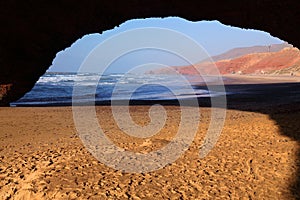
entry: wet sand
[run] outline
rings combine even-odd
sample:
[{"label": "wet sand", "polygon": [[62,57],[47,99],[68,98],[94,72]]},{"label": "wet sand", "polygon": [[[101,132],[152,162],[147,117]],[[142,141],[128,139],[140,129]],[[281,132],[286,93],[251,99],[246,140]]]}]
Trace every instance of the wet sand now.
[{"label": "wet sand", "polygon": [[[199,149],[202,143],[210,121],[211,107],[193,107],[194,112],[199,112],[201,116],[200,124],[193,142],[187,151],[175,162],[156,171],[144,173],[127,173],[108,167],[97,160],[86,150],[78,136],[74,125],[71,107],[0,108],[0,156],[0,199],[176,199],[299,199],[299,152],[300,108],[299,104],[300,94],[300,83],[286,83],[282,80],[273,85],[269,81],[256,83],[248,79],[248,84],[241,85],[237,80],[230,85],[226,86],[226,90],[244,91],[228,96],[228,107],[225,124],[217,144],[205,158],[199,158]],[[109,138],[122,148],[136,152],[144,153],[159,149],[167,144],[177,131],[180,120],[180,108],[171,102],[165,104],[168,117],[165,125],[159,134],[147,139],[133,138],[123,134],[114,121],[109,106],[96,106],[97,114],[100,124],[107,134]],[[146,105],[140,106],[130,106],[130,111],[133,119],[137,124],[144,125],[149,122],[148,112],[150,107]]]}]

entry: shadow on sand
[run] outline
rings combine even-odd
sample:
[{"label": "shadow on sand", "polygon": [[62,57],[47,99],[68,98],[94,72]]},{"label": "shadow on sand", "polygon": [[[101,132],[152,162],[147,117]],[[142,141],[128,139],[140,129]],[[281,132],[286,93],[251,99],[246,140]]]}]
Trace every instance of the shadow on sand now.
[{"label": "shadow on sand", "polygon": [[[300,121],[300,83],[278,83],[274,84],[258,84],[236,85],[230,85],[226,86],[226,90],[230,92],[240,91],[240,93],[227,96],[228,109],[231,109],[256,112],[266,114],[273,120],[276,122],[279,128],[282,135],[286,136],[300,144],[300,130],[298,129]],[[300,199],[300,167],[299,163],[300,157],[300,151],[298,148],[297,153],[297,157],[295,161],[297,167],[295,177],[293,177],[294,182],[290,183],[290,190],[296,199]]]},{"label": "shadow on sand", "polygon": [[[256,112],[268,115],[273,120],[276,122],[282,135],[286,136],[295,141],[300,145],[300,130],[298,129],[300,121],[300,83],[268,83],[264,84],[247,84],[225,85],[226,92],[228,92],[227,99],[227,108],[236,110]],[[298,148],[297,153],[297,158],[295,162],[297,167],[295,177],[291,177],[293,181],[290,185],[290,190],[296,199],[300,199],[300,151]],[[134,100],[129,102],[132,105],[151,105],[158,104],[172,106],[180,105],[177,100],[162,100],[152,101]],[[210,107],[210,98],[199,98],[198,100],[200,107]],[[104,101],[102,102],[96,102],[96,105],[110,105],[111,101]],[[127,102],[120,101],[118,102],[114,102],[114,105],[127,105]],[[207,89],[207,86],[193,86],[199,89]],[[57,105],[53,104],[52,106],[71,106],[62,104]],[[36,105],[40,107],[44,105]],[[93,103],[89,105],[95,104]]]},{"label": "shadow on sand", "polygon": [[[268,115],[273,120],[276,122],[282,135],[286,136],[295,141],[300,145],[300,130],[298,129],[300,121],[300,83],[269,83],[265,84],[246,84],[226,85],[225,87],[229,95],[227,95],[227,108],[236,110],[256,112]],[[295,177],[292,177],[293,182],[290,183],[290,190],[296,199],[300,199],[300,151],[298,148],[297,153],[297,158],[295,161],[297,167]],[[155,104],[170,105],[179,105],[179,101],[130,101],[131,105],[151,105]],[[210,98],[200,98],[198,100],[200,107],[210,107]],[[207,86],[194,86],[200,89],[207,89]]]}]

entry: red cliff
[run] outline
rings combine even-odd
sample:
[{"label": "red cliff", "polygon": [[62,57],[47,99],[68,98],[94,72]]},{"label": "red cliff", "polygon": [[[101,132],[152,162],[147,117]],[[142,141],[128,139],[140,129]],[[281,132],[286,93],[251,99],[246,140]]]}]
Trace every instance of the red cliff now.
[{"label": "red cliff", "polygon": [[[235,73],[244,74],[289,74],[300,75],[300,53],[299,49],[287,47],[277,52],[272,52],[254,53],[241,56],[241,57],[213,62],[203,62],[193,65],[195,66],[190,66],[172,67],[181,74],[194,75],[200,71],[202,75],[206,74],[211,75],[215,74],[215,71],[213,65],[215,65],[221,74],[231,74]],[[165,69],[160,69],[151,73],[172,73],[171,70]]]}]

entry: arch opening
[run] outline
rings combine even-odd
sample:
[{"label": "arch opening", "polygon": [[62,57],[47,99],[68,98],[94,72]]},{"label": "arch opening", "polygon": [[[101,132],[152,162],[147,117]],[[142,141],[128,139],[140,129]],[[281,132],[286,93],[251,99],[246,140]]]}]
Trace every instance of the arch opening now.
[{"label": "arch opening", "polygon": [[[169,29],[187,36],[199,44],[208,53],[205,55],[195,55],[193,60],[189,63],[183,59],[169,52],[159,50],[149,49],[137,50],[121,56],[110,65],[106,70],[105,74],[123,74],[140,65],[154,63],[150,66],[144,67],[139,73],[146,74],[150,77],[155,75],[164,74],[171,74],[178,73],[191,76],[190,79],[197,79],[193,76],[198,74],[193,68],[199,68],[209,74],[210,64],[216,64],[222,75],[235,74],[267,75],[265,74],[297,75],[298,71],[298,65],[297,60],[292,63],[285,63],[289,58],[281,61],[270,66],[258,63],[263,62],[268,62],[273,59],[276,51],[275,58],[282,56],[280,51],[286,48],[286,54],[295,53],[291,56],[297,56],[297,50],[291,45],[265,32],[251,29],[243,29],[222,24],[218,21],[205,21],[193,22],[177,17],[168,17],[166,18],[151,18],[130,20],[113,29],[106,31],[101,34],[90,34],[86,35],[74,42],[71,46],[57,54],[50,67],[37,83],[33,90],[26,95],[16,103],[12,103],[13,106],[46,104],[53,105],[70,105],[71,101],[71,88],[65,88],[72,86],[72,82],[82,63],[85,59],[97,46],[109,39],[123,32],[129,31],[133,29],[140,29],[152,27],[164,29]],[[45,85],[48,80],[52,85],[61,84],[62,88],[58,90],[53,89],[53,93],[46,91],[49,87]],[[105,89],[108,95],[99,100],[109,100],[109,96],[113,87],[105,82],[103,83],[108,85]],[[91,74],[99,72],[97,68],[86,71]],[[261,55],[268,57],[268,52],[270,56],[264,60],[260,59]],[[254,58],[246,58],[248,54],[258,54],[251,56]],[[259,64],[251,67],[251,62],[256,62]],[[112,46],[107,52],[113,52],[114,47]],[[208,59],[212,59],[211,63],[205,63]],[[130,38],[130,42],[134,42],[135,38]],[[239,65],[240,62],[244,62],[244,65]],[[124,44],[114,44],[117,45],[126,45],[124,41]],[[46,98],[41,96],[46,93]],[[193,49],[189,53],[194,54]],[[132,80],[135,77],[127,77]],[[38,87],[44,87],[44,91]],[[171,67],[167,68],[159,65]],[[67,98],[64,93],[68,93]],[[60,99],[55,100],[56,96]],[[241,61],[238,59],[245,59]]]},{"label": "arch opening", "polygon": [[[248,74],[255,75],[283,75],[289,77],[297,75],[298,71],[298,66],[297,60],[289,66],[286,66],[286,68],[266,69],[261,70],[261,68],[257,68],[253,71],[242,70],[238,70],[233,67],[236,63],[232,62],[228,69],[224,60],[229,60],[224,58],[223,56],[218,65],[222,71],[227,74],[242,75]],[[289,122],[284,119],[277,113],[270,113],[264,110],[260,110],[260,112],[269,114],[269,116],[277,122],[283,134],[299,142],[299,137],[293,132],[294,130],[290,128]],[[167,64],[173,66],[175,70],[185,75],[190,75],[194,72],[187,66],[183,66],[186,68],[182,68],[179,66],[174,66],[171,64]],[[289,93],[285,93],[283,95],[293,93],[293,98],[298,98],[297,93],[297,89],[295,85],[291,84],[287,84],[282,87],[281,86],[282,92],[284,88],[290,88]],[[300,50],[293,48],[287,44],[282,45],[288,45],[287,48],[282,50],[282,55],[299,55],[296,53]],[[267,55],[277,51],[274,50],[275,46],[277,49],[277,46],[270,43],[264,47],[263,57]],[[296,180],[292,190],[293,192],[297,193],[297,189],[298,185],[299,181],[300,180]],[[157,73],[161,73],[160,68],[148,72],[152,75]],[[48,77],[53,78],[52,75],[57,79],[57,75],[61,75],[63,74],[52,73],[56,70],[50,73]],[[268,60],[263,60],[258,67],[261,67],[266,64]],[[264,101],[266,96],[260,96],[259,100]],[[155,55],[155,52],[148,52],[151,56]],[[299,174],[299,170],[297,168],[295,174]],[[240,61],[247,62],[247,59],[252,59],[248,58]],[[8,83],[7,90],[12,86]],[[67,81],[63,80],[62,82],[72,82],[68,79]],[[261,58],[257,58],[257,59],[253,61],[254,63]],[[233,105],[231,108],[240,109],[234,106]],[[293,122],[293,124],[295,127],[297,122]],[[203,67],[200,62],[199,67]],[[215,61],[220,58],[214,58]],[[289,59],[289,61],[294,61],[293,59]],[[231,61],[236,59],[230,58]],[[281,36],[285,34],[281,32]],[[293,101],[293,103],[297,103],[297,101]],[[137,54],[132,55],[137,57]],[[269,96],[273,93],[268,93]],[[254,24],[253,27],[257,27]],[[257,26],[263,26],[262,24]],[[275,65],[277,63],[271,63]],[[7,83],[4,80],[3,83]],[[281,112],[287,112],[286,110]],[[258,57],[262,55],[261,53]],[[164,73],[169,73],[168,71]],[[250,108],[253,109],[255,110],[255,108]],[[245,68],[248,66],[244,66]],[[121,62],[122,60],[118,61]],[[214,54],[211,55],[214,56]],[[201,59],[198,60],[201,61]],[[248,109],[244,108],[246,110]],[[270,59],[273,60],[275,59]],[[136,91],[139,92],[141,91]],[[252,159],[251,162],[252,164]],[[297,179],[297,175],[296,178]]]}]

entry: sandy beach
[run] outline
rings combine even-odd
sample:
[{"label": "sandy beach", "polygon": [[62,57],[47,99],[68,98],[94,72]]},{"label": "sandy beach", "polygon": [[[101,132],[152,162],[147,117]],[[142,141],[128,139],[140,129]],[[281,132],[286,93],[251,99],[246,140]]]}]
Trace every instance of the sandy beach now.
[{"label": "sandy beach", "polygon": [[[196,136],[189,148],[180,158],[173,163],[153,172],[141,173],[127,173],[113,169],[100,162],[91,155],[84,146],[78,136],[74,125],[71,107],[0,107],[0,199],[299,199],[299,152],[300,108],[298,100],[300,99],[300,84],[279,79],[274,85],[272,81],[252,81],[248,79],[248,84],[241,85],[236,78],[225,88],[229,91],[242,91],[228,97],[228,107],[225,123],[217,144],[205,158],[199,158],[199,150],[207,130],[210,119],[211,107],[194,107],[192,112],[199,112],[201,117]],[[97,106],[96,110],[100,124],[112,141],[119,146],[127,150],[144,153],[159,149],[168,143],[177,131],[180,120],[180,107],[172,105],[165,105],[168,117],[164,128],[157,134],[149,139],[134,138],[124,134],[118,127],[112,116],[110,106]],[[130,106],[130,112],[134,121],[138,124],[143,125],[149,122],[148,112],[150,107],[146,105],[140,106]]]}]

